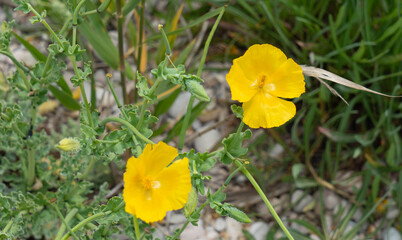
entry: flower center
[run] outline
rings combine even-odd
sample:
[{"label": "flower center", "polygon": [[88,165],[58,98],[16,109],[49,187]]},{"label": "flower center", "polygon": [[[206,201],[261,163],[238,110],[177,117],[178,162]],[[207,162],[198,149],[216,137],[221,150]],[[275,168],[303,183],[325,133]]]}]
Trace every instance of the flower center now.
[{"label": "flower center", "polygon": [[153,180],[149,177],[145,177],[142,182],[142,184],[145,190],[148,190],[160,188],[161,185],[159,181],[155,181]]},{"label": "flower center", "polygon": [[265,84],[266,79],[266,75],[264,73],[260,74],[257,78],[257,87],[259,88],[263,88]]}]

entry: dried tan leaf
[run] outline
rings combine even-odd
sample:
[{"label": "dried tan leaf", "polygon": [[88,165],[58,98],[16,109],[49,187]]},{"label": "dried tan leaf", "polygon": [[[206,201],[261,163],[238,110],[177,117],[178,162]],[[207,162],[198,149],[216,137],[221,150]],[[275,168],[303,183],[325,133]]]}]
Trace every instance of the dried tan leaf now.
[{"label": "dried tan leaf", "polygon": [[[351,88],[359,90],[364,91],[383,96],[390,97],[402,97],[402,96],[396,96],[384,94],[367,88],[360,85],[337,75],[328,71],[322,69],[304,65],[301,65],[303,72],[304,75],[313,77],[317,78],[320,82],[324,82],[320,80],[323,79],[337,83],[345,86]],[[331,92],[340,97],[339,93],[338,93],[334,90],[333,92],[328,85],[329,84],[323,84],[327,87],[328,87]],[[342,100],[346,101],[342,98]]]}]

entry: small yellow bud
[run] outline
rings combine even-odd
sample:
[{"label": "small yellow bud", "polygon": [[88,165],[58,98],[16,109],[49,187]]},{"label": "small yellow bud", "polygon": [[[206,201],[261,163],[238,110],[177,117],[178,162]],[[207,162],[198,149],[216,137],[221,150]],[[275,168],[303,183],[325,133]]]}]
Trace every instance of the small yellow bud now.
[{"label": "small yellow bud", "polygon": [[162,24],[158,24],[158,30],[160,30],[164,27],[163,26]]},{"label": "small yellow bud", "polygon": [[57,146],[56,144],[56,148],[62,151],[67,152],[76,152],[80,149],[80,145],[79,141],[73,138],[65,138],[61,140]]}]

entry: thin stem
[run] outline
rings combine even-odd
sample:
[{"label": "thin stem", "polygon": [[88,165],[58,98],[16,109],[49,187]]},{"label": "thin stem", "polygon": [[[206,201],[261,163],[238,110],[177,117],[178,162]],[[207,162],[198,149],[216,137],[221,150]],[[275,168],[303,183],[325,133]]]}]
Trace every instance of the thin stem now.
[{"label": "thin stem", "polygon": [[91,156],[91,160],[84,173],[79,177],[81,180],[86,179],[89,174],[91,171],[93,167],[96,162],[96,158],[93,156]]},{"label": "thin stem", "polygon": [[80,9],[86,1],[87,0],[83,0],[79,2],[79,3],[76,7],[73,14],[73,18],[72,22],[73,28],[73,32],[72,45],[73,49],[75,48],[76,44],[77,27],[78,23],[78,14]]},{"label": "thin stem", "polygon": [[138,222],[138,217],[137,219],[136,215],[133,215],[134,227],[136,238],[138,240],[140,239],[141,233],[140,235],[140,230]]},{"label": "thin stem", "polygon": [[[241,170],[243,173],[248,179],[260,196],[268,208],[268,209],[274,218],[285,234],[289,240],[294,240],[294,239],[289,232],[279,217],[268,199],[258,184],[250,173],[247,169],[243,167]],[[239,160],[234,158],[228,153],[227,153],[234,161],[235,165],[239,167],[243,166],[243,165]]]},{"label": "thin stem", "polygon": [[109,117],[107,118],[106,118],[99,123],[102,125],[104,125],[109,122],[118,122],[125,126],[129,129],[138,137],[145,142],[151,144],[155,144],[155,143],[147,138],[138,131],[132,124],[125,120],[115,117]]},{"label": "thin stem", "polygon": [[[166,34],[163,28],[163,25],[159,24],[161,25],[158,25],[158,29],[161,31],[162,39],[165,45],[166,50],[166,54],[169,58],[171,55],[171,50],[169,42]],[[170,61],[170,58],[169,59]]]},{"label": "thin stem", "polygon": [[[139,34],[139,35],[137,43],[138,48],[136,64],[137,66],[137,71],[135,72],[140,72],[141,68],[142,59],[142,55],[143,41],[142,42],[144,27],[144,10],[145,0],[141,0],[140,5],[139,3],[140,13]],[[137,80],[137,75],[135,75],[134,79],[134,83],[136,86]],[[134,97],[134,102],[136,102],[138,94],[135,94]]]},{"label": "thin stem", "polygon": [[35,180],[35,158],[34,151],[32,147],[28,147],[28,153],[27,158],[28,162],[26,179],[27,183],[27,186],[30,187],[32,186]]},{"label": "thin stem", "polygon": [[69,233],[75,238],[73,239],[80,239],[76,235],[72,230],[65,219],[64,218],[59,209],[57,205],[58,204],[52,204],[56,211],[63,224],[64,227],[68,229]]},{"label": "thin stem", "polygon": [[117,21],[118,27],[117,25],[118,35],[118,42],[119,62],[119,67],[121,82],[122,93],[123,99],[124,104],[128,104],[128,99],[126,90],[125,75],[125,65],[124,61],[123,42],[123,22],[124,20],[121,9],[121,2],[120,0],[116,0],[116,15]]},{"label": "thin stem", "polygon": [[8,233],[6,232],[10,229],[14,222],[14,220],[10,220],[5,227],[2,232],[4,233]]},{"label": "thin stem", "polygon": [[108,73],[107,75],[106,73],[106,80],[109,87],[115,100],[117,105],[125,119],[126,120],[128,120],[128,116],[126,115],[125,111],[122,110],[122,106],[120,102],[112,84],[111,83],[110,78],[112,75]]},{"label": "thin stem", "polygon": [[[87,114],[87,117],[90,125],[93,129],[94,126],[92,118],[91,111],[89,106],[85,89],[83,82],[82,84],[81,82],[80,87],[82,98],[83,99]],[[72,63],[74,70],[74,71],[78,78],[81,78],[79,69],[78,69],[75,56],[74,55],[69,57]]]},{"label": "thin stem", "polygon": [[54,38],[61,48],[62,47],[64,49],[63,45],[60,39],[57,35],[53,30],[37,11],[30,5],[32,4],[27,3],[29,10],[36,15],[39,19],[39,20],[47,29]]},{"label": "thin stem", "polygon": [[[141,107],[141,110],[138,125],[137,123],[137,128],[139,128],[139,130],[142,126],[145,114],[145,111],[148,106],[149,102],[147,99],[144,99],[143,103]],[[158,78],[154,83],[149,92],[149,95],[152,95],[156,90],[156,89],[158,86],[163,80],[162,78]]]},{"label": "thin stem", "polygon": [[[105,212],[101,212],[91,216],[83,220],[79,223],[73,228],[72,227],[72,232],[76,232],[79,229],[92,221],[94,221],[98,219],[106,216],[112,212],[113,211],[109,211]],[[71,235],[70,232],[67,232],[62,238],[62,240],[67,240],[70,235]]]},{"label": "thin stem", "polygon": [[[73,208],[66,216],[65,218],[65,222],[68,224],[75,215],[77,214],[78,210],[77,208]],[[60,239],[63,235],[66,228],[66,225],[62,224],[64,225],[61,225],[57,234],[55,238],[55,240],[60,240]]]},{"label": "thin stem", "polygon": [[[219,23],[225,11],[226,7],[223,7],[213,26],[205,44],[202,57],[197,72],[197,76],[200,77],[201,75],[208,51],[210,43]],[[191,114],[194,101],[194,97],[191,95],[187,108],[186,114],[184,118],[182,127],[180,132],[178,148],[180,152],[181,151],[184,145],[184,141],[189,122]]]}]

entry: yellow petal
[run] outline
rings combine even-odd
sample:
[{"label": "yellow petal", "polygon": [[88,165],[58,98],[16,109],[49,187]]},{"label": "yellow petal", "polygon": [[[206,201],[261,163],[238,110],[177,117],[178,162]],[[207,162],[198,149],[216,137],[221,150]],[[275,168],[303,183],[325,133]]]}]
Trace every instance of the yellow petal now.
[{"label": "yellow petal", "polygon": [[177,149],[168,145],[162,141],[154,145],[147,144],[139,158],[144,165],[145,170],[148,175],[156,175],[166,167],[177,157],[178,153]]},{"label": "yellow petal", "polygon": [[289,58],[271,75],[267,75],[267,80],[264,86],[264,90],[270,94],[274,96],[286,98],[294,98],[298,97],[305,92],[305,85],[303,72],[301,67],[291,59]]},{"label": "yellow petal", "polygon": [[289,120],[295,115],[296,109],[295,105],[292,102],[284,100],[278,98],[265,93],[263,91],[259,91],[251,100],[243,104],[244,114],[243,120],[245,124],[252,128],[260,128],[258,127],[268,128],[280,126]]},{"label": "yellow petal", "polygon": [[243,71],[251,81],[255,82],[260,74],[264,73],[268,76],[272,75],[287,59],[286,55],[279,49],[269,44],[263,44],[261,45],[257,44],[251,46],[245,53],[242,57],[235,59],[234,64],[238,64]]},{"label": "yellow petal", "polygon": [[230,87],[231,91],[232,99],[237,101],[244,102],[248,101],[256,94],[257,90],[257,88],[253,87],[254,80],[248,78],[247,75],[248,73],[244,72],[240,65],[236,63],[236,58],[229,72],[226,76],[226,79]]}]

